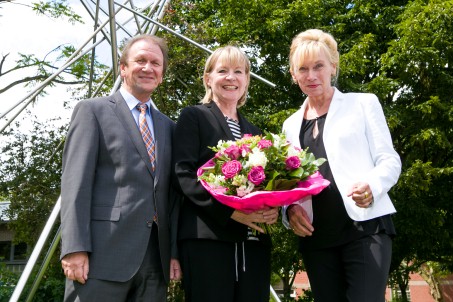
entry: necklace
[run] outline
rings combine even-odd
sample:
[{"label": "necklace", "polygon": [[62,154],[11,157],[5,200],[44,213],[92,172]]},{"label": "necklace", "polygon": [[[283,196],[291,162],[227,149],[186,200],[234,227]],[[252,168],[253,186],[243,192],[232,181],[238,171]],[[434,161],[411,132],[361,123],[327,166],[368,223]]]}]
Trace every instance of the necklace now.
[{"label": "necklace", "polygon": [[236,123],[239,123],[239,121],[235,119],[231,118],[226,115],[224,115],[224,116],[227,121],[229,121],[227,120],[232,121]]}]

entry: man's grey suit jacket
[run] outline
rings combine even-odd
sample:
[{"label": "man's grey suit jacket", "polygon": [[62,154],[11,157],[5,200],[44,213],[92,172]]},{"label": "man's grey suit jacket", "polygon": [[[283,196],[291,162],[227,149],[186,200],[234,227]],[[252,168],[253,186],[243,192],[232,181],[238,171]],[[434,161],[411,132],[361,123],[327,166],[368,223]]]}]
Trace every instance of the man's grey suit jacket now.
[{"label": "man's grey suit jacket", "polygon": [[66,140],[63,159],[61,223],[62,227],[62,257],[67,254],[80,251],[87,251],[89,255],[89,278],[117,281],[127,281],[136,273],[144,257],[150,236],[154,211],[154,204],[156,204],[159,220],[159,243],[164,276],[168,283],[170,256],[176,257],[176,243],[171,237],[176,235],[177,208],[171,184],[172,165],[171,160],[174,122],[161,113],[152,108],[152,115],[155,132],[157,164],[156,170],[153,177],[150,160],[137,125],[127,105],[119,91],[112,96],[82,101],[78,103],[74,110],[71,123]]}]

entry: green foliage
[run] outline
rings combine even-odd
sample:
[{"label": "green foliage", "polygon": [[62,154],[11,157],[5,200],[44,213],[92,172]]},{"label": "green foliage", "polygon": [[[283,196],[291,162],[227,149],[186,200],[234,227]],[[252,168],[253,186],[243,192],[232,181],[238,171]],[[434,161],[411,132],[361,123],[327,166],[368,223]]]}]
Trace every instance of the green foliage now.
[{"label": "green foliage", "polygon": [[[382,103],[396,149],[402,158],[403,170],[399,181],[390,193],[398,212],[394,217],[398,235],[394,241],[392,269],[392,282],[402,288],[407,285],[410,272],[415,271],[426,262],[435,263],[447,271],[453,271],[452,209],[451,196],[453,160],[453,102],[451,90],[453,86],[453,0],[386,0],[364,1],[308,0],[254,0],[238,2],[230,0],[172,0],[163,22],[170,27],[210,49],[227,44],[239,45],[250,56],[253,72],[276,84],[274,88],[252,78],[247,104],[241,110],[251,121],[262,129],[276,133],[280,132],[283,121],[303,104],[304,96],[292,82],[288,69],[288,57],[290,41],[297,33],[310,28],[319,28],[331,33],[337,40],[340,53],[340,72],[337,85],[344,92],[359,91],[376,93]],[[163,83],[154,93],[153,98],[160,110],[176,120],[181,108],[198,103],[204,93],[201,77],[207,53],[170,34],[161,31],[157,33],[167,38],[170,48],[170,68]],[[273,271],[283,278],[289,291],[291,284],[291,274],[302,267],[293,234],[283,229],[274,236]],[[7,163],[18,171],[17,177],[7,173],[10,178],[0,175],[0,188],[20,188],[11,192],[21,198],[20,189],[33,192],[42,201],[37,188],[52,195],[45,187],[54,184],[45,175],[43,184],[33,181],[37,174],[26,165],[29,161],[19,143],[14,146],[17,164]],[[90,61],[87,56],[82,61],[72,67],[71,71],[86,82],[88,73],[84,66]],[[48,62],[24,55],[18,67],[40,64],[44,75]],[[17,213],[30,212],[43,218],[49,209],[39,212],[31,202],[31,211],[28,207],[13,209]],[[99,83],[108,72],[101,65],[94,79]],[[92,95],[83,86],[78,96]],[[10,197],[9,190],[1,189],[0,196]],[[26,163],[23,174],[19,165],[22,160]],[[24,184],[32,184],[36,189],[25,189]],[[21,235],[32,232],[17,230]],[[25,217],[37,221],[30,215]]]},{"label": "green foliage", "polygon": [[312,291],[308,289],[307,290],[303,289],[301,297],[299,297],[297,301],[300,302],[312,302],[314,301],[314,297]]},{"label": "green foliage", "polygon": [[37,302],[54,302],[63,301],[64,293],[65,280],[62,274],[55,276],[48,276],[43,280],[41,282],[39,288],[34,296],[32,301]]},{"label": "green foliage", "polygon": [[[182,32],[209,47],[231,43],[239,44],[251,57],[253,71],[276,84],[277,88],[271,88],[256,80],[251,81],[248,103],[241,109],[251,121],[263,129],[279,133],[283,120],[302,103],[303,97],[298,87],[291,83],[288,68],[288,52],[292,37],[299,32],[309,28],[319,28],[332,33],[338,43],[340,54],[340,74],[337,87],[346,92],[353,91],[371,92],[377,94],[383,106],[396,148],[403,162],[403,171],[399,182],[390,193],[398,212],[394,218],[398,234],[395,240],[392,271],[406,275],[400,279],[408,278],[409,270],[397,270],[398,266],[404,262],[409,263],[416,258],[420,261],[437,261],[447,267],[452,267],[451,256],[453,252],[451,233],[452,213],[451,195],[452,173],[453,103],[451,93],[453,78],[453,29],[453,1],[392,1],[388,0],[368,1],[319,1],[315,0],[285,1],[247,1],[239,6],[230,1],[176,1],[172,2],[172,14],[165,19],[171,27],[178,29],[183,19]],[[201,56],[195,65],[202,65]],[[190,75],[198,70],[192,68]]]},{"label": "green foliage", "polygon": [[4,263],[0,263],[0,302],[7,302],[11,296],[14,290],[15,285],[16,285],[19,278],[19,276],[13,272],[9,271]]},{"label": "green foliage", "polygon": [[[61,154],[64,135],[67,130],[66,126],[55,127],[53,120],[44,122],[34,121],[32,130],[28,133],[23,133],[18,125],[4,134],[5,140],[0,146],[2,157],[0,168],[0,195],[6,197],[11,203],[7,214],[11,218],[7,226],[15,231],[14,242],[25,242],[30,247],[34,246],[58,198],[60,190],[61,162]],[[33,301],[61,301],[64,290],[64,279],[59,261],[59,255],[54,255],[44,275]],[[23,295],[27,294],[32,284],[28,283]],[[9,282],[14,285],[18,281],[13,279]],[[43,252],[49,247],[49,243],[43,248]],[[54,235],[55,231],[50,234],[49,239]],[[33,273],[30,282],[34,279]],[[5,291],[9,288],[5,287]]]},{"label": "green foliage", "polygon": [[274,112],[270,106],[262,106],[259,111],[255,111],[245,110],[247,117],[253,124],[257,126],[264,131],[267,131],[275,133],[280,133],[282,130],[282,124],[290,115],[296,111],[296,109],[292,109],[277,111],[279,112]]},{"label": "green foliage", "polygon": [[296,273],[304,269],[303,263],[300,259],[300,255],[298,251],[298,241],[293,232],[287,229],[280,223],[277,223],[273,229],[271,234],[273,247],[272,250],[271,271],[279,276],[283,283],[284,296],[282,301],[289,301],[292,287],[295,279]]},{"label": "green foliage", "polygon": [[51,122],[42,122],[34,121],[33,128],[30,134],[24,133],[17,127],[4,134],[7,139],[1,146],[2,160],[0,167],[0,195],[5,196],[11,202],[8,214],[11,220],[9,227],[15,230],[15,242],[26,242],[30,247],[34,245],[59,195],[60,187],[62,144],[66,127],[55,128]]},{"label": "green foliage", "polygon": [[50,0],[48,1],[41,1],[37,3],[32,3],[33,10],[39,14],[48,15],[53,18],[57,18],[66,17],[70,23],[74,24],[78,22],[80,23],[84,23],[82,17],[75,13],[68,5],[66,0]]},{"label": "green foliage", "polygon": [[[49,302],[53,301],[55,302],[63,300],[64,288],[64,284],[65,280],[61,271],[61,266],[54,261],[54,264],[51,264],[42,279],[38,289],[33,297],[32,301],[37,302]],[[4,263],[0,263],[0,302],[8,302],[19,279],[20,275],[9,270]],[[29,282],[25,287],[20,297],[20,301],[25,301],[29,293],[32,284]],[[35,277],[33,273],[30,278],[31,282]]]}]

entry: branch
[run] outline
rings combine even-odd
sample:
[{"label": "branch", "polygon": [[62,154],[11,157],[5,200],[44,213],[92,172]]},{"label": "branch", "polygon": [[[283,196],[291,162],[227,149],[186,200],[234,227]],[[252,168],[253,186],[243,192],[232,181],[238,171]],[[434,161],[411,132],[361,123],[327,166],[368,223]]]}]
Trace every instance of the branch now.
[{"label": "branch", "polygon": [[38,62],[28,65],[17,65],[14,67],[10,69],[3,73],[0,72],[0,76],[2,76],[7,75],[7,74],[12,72],[15,71],[26,68],[35,66],[39,66],[44,63]]},{"label": "branch", "polygon": [[37,80],[42,80],[46,78],[47,78],[47,76],[39,75],[38,76],[30,77],[26,77],[19,80],[13,82],[3,88],[0,89],[0,94],[17,85],[21,84],[25,82]]},{"label": "branch", "polygon": [[[26,77],[11,83],[5,87],[0,89],[0,94],[4,92],[13,87],[26,82],[36,81],[43,80],[47,79],[49,77],[46,75],[38,75],[36,76],[30,77]],[[56,79],[55,79],[51,81],[51,83],[53,82],[66,85],[81,84],[85,82],[83,81],[64,81]]]},{"label": "branch", "polygon": [[2,75],[2,71],[3,65],[6,59],[6,58],[9,54],[9,53],[7,54],[2,56],[2,58],[0,64],[0,76]]}]

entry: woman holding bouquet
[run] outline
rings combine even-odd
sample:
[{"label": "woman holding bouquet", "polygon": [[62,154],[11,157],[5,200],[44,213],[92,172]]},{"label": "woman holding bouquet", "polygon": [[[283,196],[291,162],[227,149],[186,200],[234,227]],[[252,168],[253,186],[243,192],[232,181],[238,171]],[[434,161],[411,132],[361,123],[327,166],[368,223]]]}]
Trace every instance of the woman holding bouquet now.
[{"label": "woman holding bouquet", "polygon": [[[197,179],[197,169],[216,155],[208,146],[216,146],[219,140],[233,140],[241,138],[245,134],[259,135],[261,131],[246,120],[237,109],[245,103],[250,77],[250,63],[245,54],[237,47],[227,46],[217,49],[206,61],[203,79],[206,93],[200,105],[192,106],[183,109],[179,117],[174,137],[174,154],[176,176],[184,197],[180,212],[179,227],[180,260],[183,273],[183,285],[187,302],[212,301],[223,301],[227,302],[240,301],[248,302],[269,301],[270,271],[270,255],[271,249],[269,236],[264,234],[258,223],[274,224],[279,216],[276,208],[246,214],[224,205],[213,199]],[[252,234],[251,229],[258,231],[259,235]]]},{"label": "woman holding bouquet", "polygon": [[317,157],[327,158],[327,162],[320,166],[320,173],[331,182],[321,193],[302,203],[288,206],[285,217],[289,219],[289,226],[299,238],[299,247],[308,275],[312,291],[317,302],[330,301],[385,301],[385,292],[391,260],[392,241],[395,231],[391,216],[395,209],[387,193],[397,181],[401,170],[400,158],[393,147],[389,130],[379,101],[375,95],[367,93],[342,93],[331,84],[338,74],[339,62],[339,55],[336,42],[331,35],[315,28],[298,34],[293,40],[290,51],[290,71],[293,79],[307,97],[301,108],[284,122],[283,131],[292,143],[303,148],[308,148]]}]

